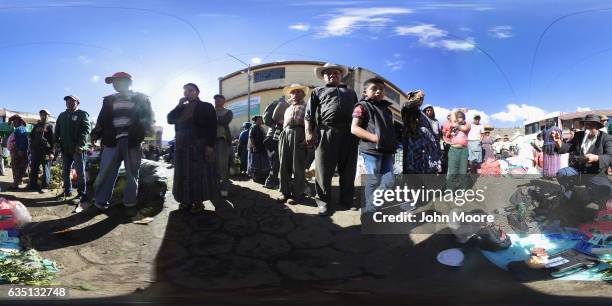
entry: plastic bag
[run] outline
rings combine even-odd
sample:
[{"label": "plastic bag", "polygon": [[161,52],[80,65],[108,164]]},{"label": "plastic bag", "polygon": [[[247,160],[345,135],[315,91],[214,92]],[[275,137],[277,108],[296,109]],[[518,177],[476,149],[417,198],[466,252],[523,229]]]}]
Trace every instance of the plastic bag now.
[{"label": "plastic bag", "polygon": [[32,217],[27,209],[21,202],[17,201],[11,201],[4,198],[0,198],[0,209],[10,209],[13,213],[15,219],[15,223],[17,227],[21,227],[26,224],[32,221]]}]

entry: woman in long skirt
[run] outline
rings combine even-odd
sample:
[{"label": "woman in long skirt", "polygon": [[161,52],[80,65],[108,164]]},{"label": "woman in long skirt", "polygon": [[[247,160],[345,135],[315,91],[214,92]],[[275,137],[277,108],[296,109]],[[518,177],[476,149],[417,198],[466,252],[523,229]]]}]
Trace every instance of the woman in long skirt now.
[{"label": "woman in long skirt", "polygon": [[268,156],[263,142],[265,134],[261,126],[263,124],[263,120],[261,116],[256,116],[252,118],[253,122],[253,125],[250,130],[248,145],[248,168],[247,172],[250,177],[252,177],[253,181],[260,183],[264,183],[270,171],[270,166]]},{"label": "woman in long skirt", "polygon": [[216,112],[211,103],[202,102],[199,98],[199,89],[195,84],[189,83],[184,86],[184,97],[180,99],[178,106],[168,114],[168,124],[175,124],[176,139],[174,159],[175,167],[174,172],[173,195],[180,204],[179,210],[190,210],[193,214],[203,211],[203,202],[217,197],[218,193],[214,159],[214,147],[216,135]]},{"label": "woman in long skirt", "polygon": [[544,143],[543,148],[543,173],[544,177],[552,178],[555,177],[560,168],[560,156],[555,150],[555,145],[552,136],[553,131],[561,135],[561,131],[558,127],[554,126],[554,122],[547,122],[547,128],[542,132],[543,136]]},{"label": "woman in long skirt", "polygon": [[485,136],[482,138],[481,142],[483,153],[483,161],[485,161],[491,158],[495,158],[495,153],[493,149],[493,141],[490,136],[490,132],[489,131],[485,131]]}]

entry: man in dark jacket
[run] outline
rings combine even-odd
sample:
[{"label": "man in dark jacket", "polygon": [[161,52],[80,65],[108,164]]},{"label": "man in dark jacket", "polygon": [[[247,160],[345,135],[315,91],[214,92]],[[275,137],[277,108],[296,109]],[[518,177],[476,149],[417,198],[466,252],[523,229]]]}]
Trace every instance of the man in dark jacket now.
[{"label": "man in dark jacket", "polygon": [[[40,119],[34,126],[30,135],[30,150],[31,154],[30,163],[30,167],[29,190],[38,191],[43,194],[49,186],[51,161],[53,158],[53,142],[54,138],[53,133],[53,126],[48,120],[49,112],[43,109],[39,111]],[[39,167],[42,166],[43,170],[42,184],[39,187],[38,180]]]},{"label": "man in dark jacket", "polygon": [[89,114],[82,110],[78,109],[80,103],[79,98],[73,95],[63,97],[66,104],[66,111],[62,112],[58,117],[55,128],[55,141],[56,150],[62,153],[63,168],[62,172],[65,197],[72,197],[72,191],[71,170],[74,164],[77,175],[77,182],[78,200],[83,203],[87,202],[88,198],[86,187],[85,166],[85,153],[88,149],[87,138],[90,132]]},{"label": "man in dark jacket", "polygon": [[553,132],[552,137],[555,143],[555,149],[559,154],[570,153],[570,159],[569,161],[570,167],[563,168],[558,171],[557,176],[558,181],[566,197],[570,199],[575,185],[582,185],[586,184],[589,190],[589,194],[594,200],[601,199],[608,199],[612,194],[612,184],[607,176],[607,172],[608,168],[612,162],[612,136],[598,130],[603,126],[597,115],[588,114],[582,122],[584,126],[584,131],[578,131],[570,142],[564,143],[561,139],[561,135],[557,132]]},{"label": "man in dark jacket", "polygon": [[136,206],[137,202],[139,170],[142,156],[141,145],[146,135],[152,131],[153,115],[149,99],[146,95],[131,91],[132,77],[128,73],[118,72],[105,79],[106,84],[112,84],[117,93],[104,97],[103,104],[95,126],[91,134],[92,143],[100,140],[103,147],[100,164],[100,171],[94,185],[95,193],[95,207],[105,211],[109,206],[109,199],[111,198],[121,162],[125,164],[126,178],[126,185],[123,193],[123,204],[126,208],[126,214],[131,217],[137,214]]},{"label": "man in dark jacket", "polygon": [[356,171],[358,138],[351,134],[352,112],[358,101],[355,91],[347,87],[342,81],[348,74],[348,67],[327,63],[323,66],[315,68],[315,75],[326,82],[325,86],[315,88],[312,92],[306,108],[305,123],[305,129],[306,141],[308,145],[319,144],[315,152],[316,186],[316,200],[320,216],[328,215],[328,205],[331,200],[331,182],[336,168],[338,168],[340,189],[340,204],[351,209],[357,208],[354,202],[354,184]]}]

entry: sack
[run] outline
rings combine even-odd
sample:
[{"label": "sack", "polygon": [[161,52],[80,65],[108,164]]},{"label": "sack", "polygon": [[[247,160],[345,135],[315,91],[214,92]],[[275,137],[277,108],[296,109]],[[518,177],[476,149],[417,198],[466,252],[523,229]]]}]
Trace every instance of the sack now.
[{"label": "sack", "polygon": [[0,198],[0,210],[8,210],[12,211],[15,221],[15,226],[20,227],[32,221],[32,217],[27,209],[21,202],[17,201],[11,201],[4,198]]},{"label": "sack", "polygon": [[280,100],[275,100],[277,101],[274,101],[265,108],[263,118],[263,122],[266,126],[270,127],[274,127],[275,123],[273,119],[273,114],[275,109],[278,105],[280,102]]}]

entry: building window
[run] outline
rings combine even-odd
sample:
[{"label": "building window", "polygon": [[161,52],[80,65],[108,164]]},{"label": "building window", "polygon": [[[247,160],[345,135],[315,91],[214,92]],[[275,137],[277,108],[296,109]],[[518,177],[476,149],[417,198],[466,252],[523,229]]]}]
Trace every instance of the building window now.
[{"label": "building window", "polygon": [[397,103],[400,103],[400,94],[393,90],[388,87],[385,87],[385,96]]},{"label": "building window", "polygon": [[257,71],[254,74],[254,81],[255,83],[259,82],[285,78],[285,69],[286,68],[283,67],[279,68],[275,68]]}]

